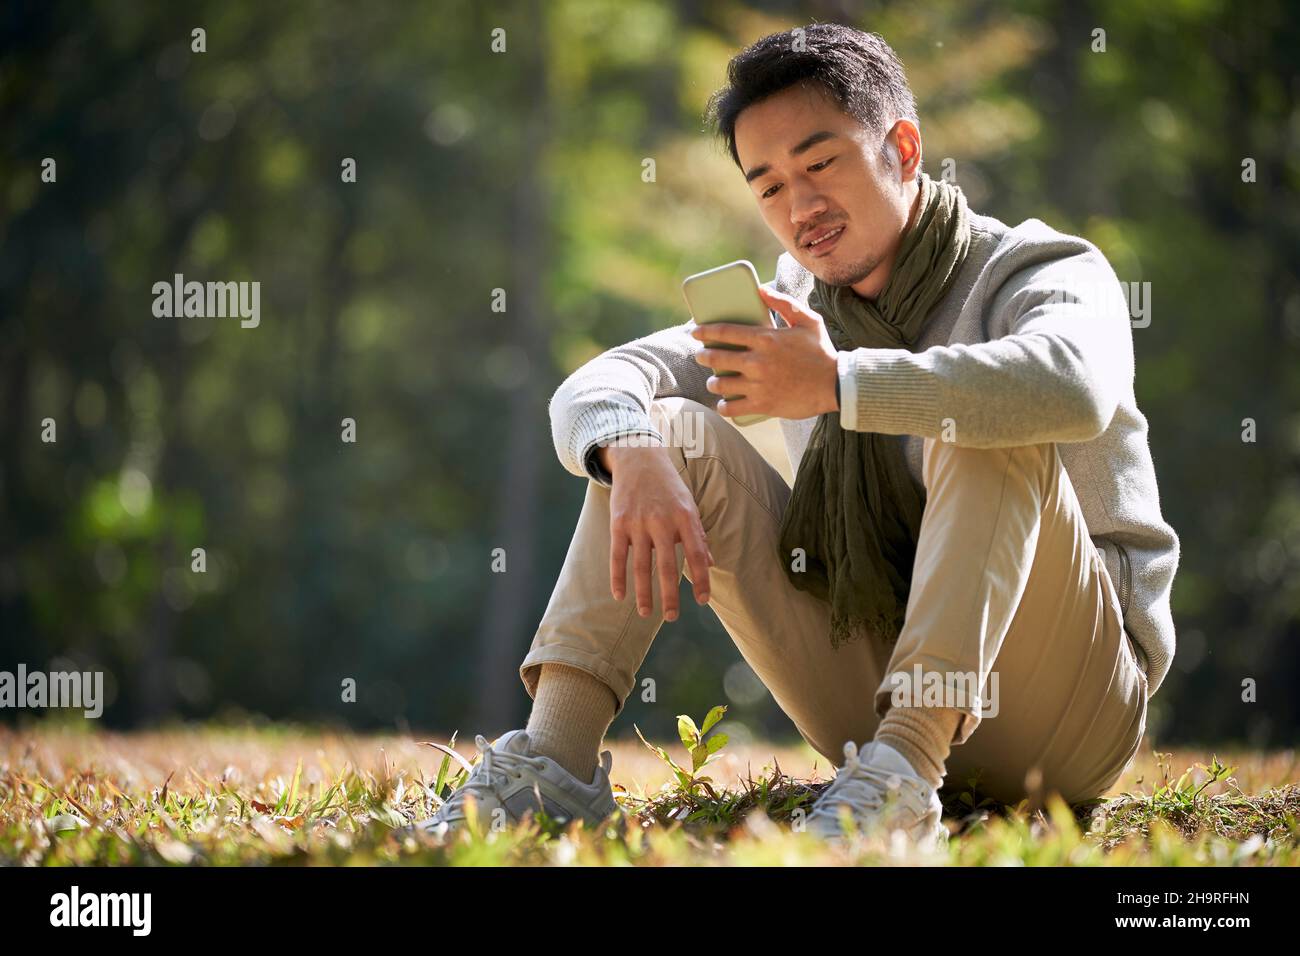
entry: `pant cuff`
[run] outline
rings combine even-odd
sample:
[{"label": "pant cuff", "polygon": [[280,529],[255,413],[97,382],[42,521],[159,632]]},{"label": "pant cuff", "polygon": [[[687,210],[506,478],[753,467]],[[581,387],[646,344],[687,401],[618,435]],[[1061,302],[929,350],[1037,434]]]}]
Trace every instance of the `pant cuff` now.
[{"label": "pant cuff", "polygon": [[956,709],[961,714],[951,744],[958,745],[967,741],[985,716],[996,716],[998,706],[995,676],[991,673],[985,682],[984,697],[972,671],[963,670],[950,662],[932,658],[912,658],[901,666],[890,667],[876,691],[875,708],[877,716],[882,718],[892,706],[930,706]]},{"label": "pant cuff", "polygon": [[530,698],[535,700],[541,665],[548,663],[564,664],[584,671],[607,685],[616,697],[615,719],[622,712],[626,698],[630,695],[634,685],[634,676],[629,674],[619,675],[611,673],[611,667],[605,659],[581,649],[559,646],[548,646],[531,650],[522,662],[519,669],[520,678]]}]

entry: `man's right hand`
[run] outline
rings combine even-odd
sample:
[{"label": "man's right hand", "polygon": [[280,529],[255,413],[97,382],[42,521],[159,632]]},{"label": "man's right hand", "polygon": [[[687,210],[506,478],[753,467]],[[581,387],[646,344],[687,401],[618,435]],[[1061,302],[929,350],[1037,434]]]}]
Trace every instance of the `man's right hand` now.
[{"label": "man's right hand", "polygon": [[617,601],[625,597],[628,549],[632,550],[638,611],[643,618],[649,614],[654,600],[651,582],[651,553],[656,553],[665,621],[675,620],[678,612],[677,541],[683,544],[686,561],[691,573],[697,604],[707,604],[710,596],[709,569],[713,562],[694,497],[676,470],[667,447],[608,446],[597,449],[599,461],[613,477],[611,499],[611,592]]}]

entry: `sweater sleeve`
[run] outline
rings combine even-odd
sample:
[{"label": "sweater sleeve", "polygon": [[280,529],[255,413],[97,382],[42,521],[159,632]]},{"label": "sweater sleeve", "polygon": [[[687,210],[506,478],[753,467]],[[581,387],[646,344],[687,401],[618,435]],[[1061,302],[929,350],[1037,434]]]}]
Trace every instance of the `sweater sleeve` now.
[{"label": "sweater sleeve", "polygon": [[713,408],[720,397],[704,387],[711,372],[694,359],[700,345],[688,334],[695,322],[689,321],[612,348],[582,365],[560,384],[548,402],[553,442],[560,461],[569,472],[610,487],[612,477],[600,466],[595,455],[596,447],[619,438],[634,436],[650,445],[665,445],[665,438],[653,425],[649,413],[653,400],[666,397],[686,397]]},{"label": "sweater sleeve", "polygon": [[1100,251],[1083,239],[1056,233],[1049,239],[1021,239],[993,261],[971,294],[981,298],[990,340],[970,345],[937,346],[915,353],[902,349],[856,349],[839,354],[839,377],[847,398],[841,405],[841,426],[852,430],[946,438],[959,446],[990,447],[1091,440],[1105,431],[1134,375],[1133,341],[1126,298],[1116,276]]}]

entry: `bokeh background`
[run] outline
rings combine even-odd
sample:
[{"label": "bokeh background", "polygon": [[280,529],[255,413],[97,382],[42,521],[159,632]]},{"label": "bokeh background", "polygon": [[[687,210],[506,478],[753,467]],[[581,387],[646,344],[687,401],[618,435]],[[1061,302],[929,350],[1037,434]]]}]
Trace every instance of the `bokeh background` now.
[{"label": "bokeh background", "polygon": [[[770,281],[779,251],[723,149],[704,132],[701,113],[734,51],[764,34],[821,19],[879,31],[901,55],[918,98],[928,170],[950,157],[973,208],[1014,224],[1032,216],[1097,242],[1124,281],[1151,282],[1151,324],[1134,330],[1139,404],[1148,417],[1164,512],[1184,546],[1173,596],[1179,650],[1148,721],[1154,743],[1241,741],[1258,746],[1294,743],[1300,723],[1300,158],[1300,8],[1283,0],[980,2],[767,3],[610,0],[539,2],[90,3],[6,1],[0,25],[0,669],[104,669],[110,698],[102,724],[135,728],[178,720],[273,720],[494,735],[524,722],[529,702],[517,674],[566,552],[586,483],[561,469],[551,443],[546,401],[568,372],[606,348],[684,319],[681,277],[741,257]],[[732,739],[796,736],[714,618],[683,590],[683,617],[662,629],[641,674],[656,678],[657,703],[631,698],[611,733],[672,735],[676,715],[727,702]],[[154,318],[152,284],[180,272],[188,279],[261,282],[261,321]],[[761,429],[751,436],[788,473],[783,448]],[[208,572],[190,571],[191,548],[206,548]],[[507,573],[491,573],[492,549],[506,548]],[[43,158],[57,160],[57,183],[40,182]],[[356,419],[357,443],[340,441],[342,418]],[[57,420],[57,444],[40,441],[44,418]],[[341,161],[356,159],[357,182],[341,182]],[[358,681],[358,702],[341,702],[346,677]],[[206,53],[191,52],[193,28],[206,30]],[[1257,702],[1242,702],[1244,679],[1258,681]],[[493,289],[507,290],[507,312],[492,311]],[[491,51],[493,29],[505,29],[506,52]],[[642,181],[643,159],[655,159],[655,182]]]}]

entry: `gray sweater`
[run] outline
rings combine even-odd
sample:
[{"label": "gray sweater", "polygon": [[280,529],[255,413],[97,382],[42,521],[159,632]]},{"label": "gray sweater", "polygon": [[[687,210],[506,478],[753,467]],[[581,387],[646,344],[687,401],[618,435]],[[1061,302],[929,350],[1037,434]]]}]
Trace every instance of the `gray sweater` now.
[{"label": "gray sweater", "polygon": [[[1176,646],[1169,596],[1179,557],[1179,538],[1162,517],[1146,421],[1135,400],[1133,334],[1125,295],[1108,261],[1090,241],[1058,232],[1034,218],[1012,228],[994,218],[972,214],[972,247],[952,289],[932,310],[915,350],[862,348],[839,352],[842,428],[899,436],[913,479],[921,483],[922,438],[942,438],[958,445],[988,448],[1055,441],[1094,540],[1119,593],[1126,630],[1137,646],[1152,696],[1167,675]],[[693,359],[701,345],[688,335],[690,320],[603,352],[572,373],[555,391],[549,405],[553,441],[561,463],[571,472],[608,486],[612,483],[593,455],[596,447],[620,436],[640,434],[656,445],[666,440],[652,426],[647,412],[652,399],[681,395],[714,408],[720,396],[704,388],[710,371]],[[779,257],[773,286],[807,304],[813,276],[786,252]],[[792,470],[795,475],[816,417],[780,421]]]}]

